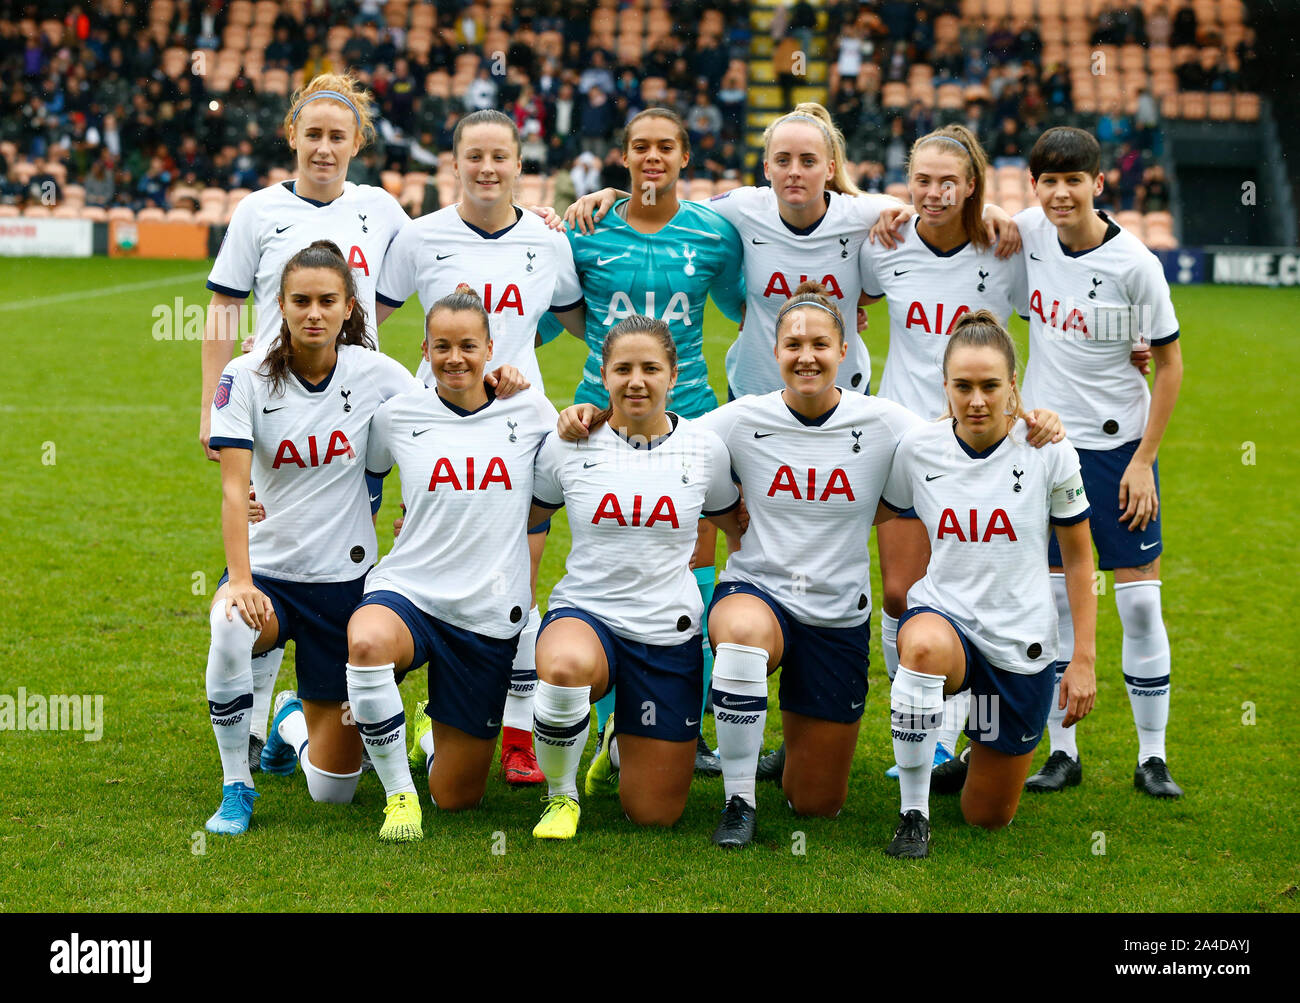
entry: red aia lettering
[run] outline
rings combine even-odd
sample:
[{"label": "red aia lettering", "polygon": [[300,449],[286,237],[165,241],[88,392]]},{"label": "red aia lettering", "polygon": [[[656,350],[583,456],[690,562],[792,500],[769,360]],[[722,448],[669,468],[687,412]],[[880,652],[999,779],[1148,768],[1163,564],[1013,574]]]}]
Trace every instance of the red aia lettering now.
[{"label": "red aia lettering", "polygon": [[353,245],[349,253],[348,260],[349,267],[354,268],[360,268],[366,276],[370,275],[368,265],[363,251],[359,246]]},{"label": "red aia lettering", "polygon": [[500,313],[508,309],[513,309],[519,316],[523,316],[524,312],[521,293],[517,285],[512,283],[507,285],[494,306],[491,283],[486,283],[483,297],[485,310],[489,313]]},{"label": "red aia lettering", "polygon": [[[792,297],[791,287],[783,273],[779,272],[774,272],[769,279],[763,294],[765,298],[778,295],[784,299]],[[823,276],[821,283],[826,289],[828,295],[840,299],[844,298],[835,276],[832,274]],[[794,283],[795,288],[801,283],[809,280],[808,276],[800,274],[798,282]]]},{"label": "red aia lettering", "polygon": [[303,469],[327,464],[335,457],[355,458],[355,451],[342,431],[336,429],[330,436],[323,459],[320,455],[317,438],[313,435],[308,436],[307,443],[308,462],[304,460],[298,449],[290,439],[282,440],[279,445],[271,469],[278,469],[283,465],[291,464]]},{"label": "red aia lettering", "polygon": [[793,471],[791,467],[783,465],[777,470],[767,495],[772,498],[779,492],[789,492],[796,500],[826,501],[833,495],[841,495],[848,501],[854,501],[855,497],[846,475],[841,468],[834,468],[830,473],[819,497],[817,493],[817,472],[814,467],[808,469],[805,480],[806,495],[801,493]]},{"label": "red aia lettering", "polygon": [[933,326],[931,323],[924,307],[919,301],[913,301],[908,308],[905,325],[906,328],[918,327],[922,329],[928,334],[941,334],[951,335],[954,326],[962,314],[970,311],[969,307],[965,304],[958,306],[952,315],[946,328],[944,324],[944,304],[941,302],[936,305]]},{"label": "red aia lettering", "polygon": [[[654,505],[648,518],[642,523],[643,496],[638,494],[633,497],[630,526],[637,527],[642,526],[649,528],[657,522],[666,522],[673,528],[681,528],[672,498],[666,495],[660,497]],[[614,493],[607,493],[601,498],[591,523],[595,525],[606,519],[616,522],[620,527],[627,527],[629,523],[623,512],[623,508]]]},{"label": "red aia lettering", "polygon": [[439,485],[445,485],[454,490],[486,490],[490,484],[500,484],[505,490],[512,490],[512,484],[502,458],[492,457],[488,462],[486,470],[476,484],[475,475],[475,458],[470,456],[465,459],[464,481],[459,477],[456,469],[448,458],[442,457],[437,460],[431,475],[428,490],[435,491]]},{"label": "red aia lettering", "polygon": [[964,532],[953,509],[947,508],[942,512],[935,540],[941,541],[947,536],[955,536],[959,542],[990,542],[993,536],[1000,535],[1004,536],[1011,542],[1017,542],[1017,537],[1006,512],[999,508],[994,510],[987,521],[982,537],[978,530],[979,517],[976,509],[969,509],[968,524],[969,536]]}]

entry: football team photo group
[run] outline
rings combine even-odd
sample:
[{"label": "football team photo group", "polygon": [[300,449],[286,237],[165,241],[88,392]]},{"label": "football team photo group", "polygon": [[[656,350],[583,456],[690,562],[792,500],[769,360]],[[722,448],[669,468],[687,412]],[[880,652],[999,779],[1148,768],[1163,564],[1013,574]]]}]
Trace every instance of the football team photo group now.
[{"label": "football team photo group", "polygon": [[[74,785],[90,870],[45,871],[79,840],[15,862],[36,888],[103,882],[103,898],[0,896],[10,910],[977,911],[1293,911],[1296,881],[1283,739],[1293,658],[1287,478],[1295,292],[1208,285],[1228,250],[1190,250],[1218,189],[1165,179],[1200,90],[1231,99],[1227,131],[1257,124],[1265,81],[1250,4],[1002,2],[723,3],[103,2],[60,15],[39,2],[0,5],[5,86],[24,102],[0,152],[13,198],[0,232],[82,220],[107,266],[31,259],[4,284],[8,319],[52,344],[44,406],[66,408],[67,430],[39,422],[40,363],[3,384],[16,447],[42,459],[15,472],[13,604],[58,591],[96,595],[85,649],[7,619],[10,665],[59,665],[58,672],[10,675],[5,692],[104,692],[103,744],[74,743],[12,701],[0,755],[11,781],[30,768]],[[53,477],[82,478],[85,444],[119,453],[79,486],[94,535],[59,542]],[[173,299],[203,309],[189,336],[150,337],[138,305]],[[1170,105],[1157,52],[1178,52],[1187,10],[1200,84],[1179,63]],[[1074,47],[1124,60],[1123,90],[1073,58]],[[196,254],[149,251],[185,226],[211,237]],[[49,822],[17,805],[5,839],[22,846]],[[75,342],[64,307],[119,340]],[[399,875],[435,890],[433,899],[394,898]],[[340,892],[295,898],[332,873]],[[200,63],[168,63],[180,40]],[[1263,105],[1284,126],[1292,105]]]}]

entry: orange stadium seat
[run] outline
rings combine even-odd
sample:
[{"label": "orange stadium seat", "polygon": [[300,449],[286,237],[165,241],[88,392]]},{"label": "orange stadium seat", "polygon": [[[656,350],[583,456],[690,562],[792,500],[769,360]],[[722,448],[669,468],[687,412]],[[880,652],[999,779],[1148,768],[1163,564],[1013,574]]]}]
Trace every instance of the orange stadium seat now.
[{"label": "orange stadium seat", "polygon": [[1182,118],[1188,120],[1202,120],[1206,118],[1208,113],[1208,96],[1206,92],[1194,91],[1185,91],[1180,94],[1180,113]]},{"label": "orange stadium seat", "polygon": [[1259,94],[1251,92],[1244,92],[1235,95],[1235,116],[1237,120],[1245,122],[1254,122],[1259,120],[1261,103]]},{"label": "orange stadium seat", "polygon": [[128,207],[114,207],[107,210],[107,218],[108,222],[119,221],[127,222],[134,221],[136,217],[134,211]]},{"label": "orange stadium seat", "polygon": [[66,204],[53,207],[51,214],[54,218],[80,218],[80,207]]},{"label": "orange stadium seat", "polygon": [[94,222],[107,222],[108,218],[106,209],[98,206],[82,206],[78,211],[78,215],[81,219]]},{"label": "orange stadium seat", "polygon": [[0,218],[8,218],[21,216],[21,211],[17,206],[8,204],[0,204]]},{"label": "orange stadium seat", "polygon": [[27,217],[48,217],[52,216],[52,212],[51,208],[40,204],[26,206],[22,211],[22,216]]}]

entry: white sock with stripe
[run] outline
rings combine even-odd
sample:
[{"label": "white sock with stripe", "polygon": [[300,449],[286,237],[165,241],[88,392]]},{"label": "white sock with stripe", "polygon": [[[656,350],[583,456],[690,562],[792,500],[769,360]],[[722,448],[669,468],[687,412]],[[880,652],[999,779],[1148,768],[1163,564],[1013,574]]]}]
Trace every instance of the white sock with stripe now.
[{"label": "white sock with stripe", "polygon": [[897,647],[898,619],[889,615],[882,610],[880,632],[883,657],[888,677],[891,681],[895,678],[899,661]]},{"label": "white sock with stripe", "polygon": [[896,762],[899,767],[900,797],[900,811],[919,810],[928,818],[928,803],[931,770],[938,730],[943,714],[943,677],[914,671],[900,664],[891,687],[891,730]]},{"label": "white sock with stripe", "polygon": [[534,747],[539,766],[547,778],[549,794],[578,798],[577,773],[586,742],[590,724],[590,686],[572,687],[558,686],[539,680],[533,704],[534,720]]},{"label": "white sock with stripe", "polygon": [[770,653],[761,648],[724,642],[717,645],[712,678],[714,717],[717,731],[718,753],[724,778],[724,803],[739,794],[751,807],[756,806],[755,777],[758,759],[762,749],[768,702],[767,667]]},{"label": "white sock with stripe", "polygon": [[267,738],[270,712],[276,683],[285,652],[284,646],[280,646],[258,655],[253,656],[251,664],[254,703],[251,718],[251,732],[263,741]]},{"label": "white sock with stripe", "polygon": [[244,622],[236,608],[230,621],[226,617],[226,602],[222,599],[214,605],[210,613],[211,638],[205,680],[210,717],[223,769],[223,784],[241,783],[253,787],[248,761],[248,749],[253,705],[253,684],[250,655],[258,633]]},{"label": "white sock with stripe", "polygon": [[1171,653],[1161,608],[1161,581],[1155,580],[1115,584],[1115,597],[1123,631],[1122,650],[1122,667],[1139,740],[1138,765],[1154,756],[1166,761],[1165,739],[1169,713]]},{"label": "white sock with stripe", "polygon": [[530,732],[533,726],[533,700],[538,681],[535,665],[535,648],[541,617],[538,607],[534,606],[530,611],[524,628],[520,633],[516,655],[512,667],[511,681],[502,720],[503,727]]},{"label": "white sock with stripe", "polygon": [[350,663],[346,665],[348,697],[352,714],[375,769],[388,797],[401,793],[415,793],[416,789],[411,774],[407,756],[405,734],[405,716],[401,696],[393,674],[395,666],[392,662],[376,666],[357,666]]},{"label": "white sock with stripe", "polygon": [[1074,643],[1073,622],[1071,618],[1064,573],[1051,573],[1050,580],[1058,616],[1058,649],[1057,662],[1053,669],[1056,677],[1048,719],[1048,732],[1051,752],[1062,751],[1077,761],[1079,757],[1076,735],[1076,726],[1064,727],[1063,723],[1067,710],[1058,708],[1061,676],[1073,655]]}]

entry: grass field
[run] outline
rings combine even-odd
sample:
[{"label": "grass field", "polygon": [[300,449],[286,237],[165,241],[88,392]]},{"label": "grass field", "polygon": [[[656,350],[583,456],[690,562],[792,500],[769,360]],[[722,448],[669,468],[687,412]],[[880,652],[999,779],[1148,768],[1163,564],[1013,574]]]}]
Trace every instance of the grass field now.
[{"label": "grass field", "polygon": [[[612,804],[589,802],[575,843],[538,845],[529,834],[540,810],[537,793],[511,791],[494,773],[482,811],[448,816],[425,806],[425,840],[402,848],[376,842],[384,794],[373,774],[365,775],[353,808],[313,805],[302,778],[256,777],[261,794],[252,831],[240,838],[202,837],[203,823],[219,800],[219,765],[204,701],[208,598],[222,569],[217,469],[198,448],[199,344],[153,338],[155,305],[206,304],[203,262],[7,260],[0,272],[0,322],[10,354],[0,370],[0,527],[0,694],[101,694],[103,739],[89,743],[74,731],[0,731],[0,910],[369,910],[1296,911],[1300,874],[1297,821],[1295,495],[1300,453],[1292,427],[1300,292],[1211,287],[1177,289],[1187,378],[1161,460],[1166,537],[1164,609],[1174,652],[1170,766],[1188,794],[1180,803],[1155,802],[1131,787],[1136,741],[1119,667],[1119,627],[1109,593],[1101,601],[1097,710],[1080,729],[1085,785],[1058,797],[1027,797],[1011,829],[994,835],[965,827],[955,799],[934,798],[932,857],[904,864],[882,854],[897,818],[897,785],[882,774],[892,761],[884,675],[873,638],[873,677],[847,804],[837,821],[795,818],[774,786],[759,786],[759,843],[741,854],[723,854],[708,844],[722,800],[721,780],[696,780],[685,816],[672,831],[636,831]],[[567,335],[540,355],[553,402],[563,405],[576,383],[583,349]],[[384,350],[413,366],[421,332],[414,301],[382,329]],[[561,513],[547,550],[538,593],[543,599],[560,574],[569,536]],[[726,324],[713,313],[706,345],[716,387],[721,387]],[[869,336],[877,379],[885,356],[887,314],[876,307]],[[382,542],[399,496],[391,481],[380,520]],[[424,684],[419,674],[402,688],[409,713]],[[779,743],[780,716],[769,715],[767,746]],[[293,685],[291,651],[279,685]]]}]

